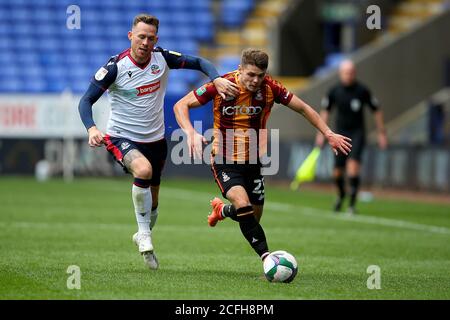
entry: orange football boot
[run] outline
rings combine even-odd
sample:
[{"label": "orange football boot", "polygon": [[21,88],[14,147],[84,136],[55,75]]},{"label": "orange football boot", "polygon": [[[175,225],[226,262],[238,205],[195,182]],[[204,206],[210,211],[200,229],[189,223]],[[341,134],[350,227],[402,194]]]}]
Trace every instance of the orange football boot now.
[{"label": "orange football boot", "polygon": [[214,199],[210,201],[210,203],[212,207],[212,211],[210,215],[208,215],[208,222],[209,226],[214,227],[217,223],[218,221],[223,220],[224,220],[224,218],[221,213],[224,205],[223,201],[217,197],[214,198]]}]

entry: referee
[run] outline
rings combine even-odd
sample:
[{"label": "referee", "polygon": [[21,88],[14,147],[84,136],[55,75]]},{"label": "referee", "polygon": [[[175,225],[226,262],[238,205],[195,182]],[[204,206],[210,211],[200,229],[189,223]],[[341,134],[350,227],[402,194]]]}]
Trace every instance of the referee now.
[{"label": "referee", "polygon": [[[361,157],[365,146],[365,136],[364,107],[368,106],[373,112],[378,133],[378,144],[381,149],[385,149],[387,145],[387,141],[383,118],[383,114],[379,107],[377,99],[373,97],[368,88],[356,80],[356,72],[354,63],[349,60],[344,60],[339,67],[339,73],[340,83],[330,89],[327,96],[322,99],[322,110],[320,114],[325,123],[327,124],[331,110],[336,108],[336,126],[335,131],[352,139],[352,149],[348,156],[339,152],[335,159],[335,164],[333,175],[338,191],[338,198],[334,206],[334,211],[338,213],[341,209],[346,195],[345,176],[347,176],[350,186],[350,200],[348,210],[350,214],[356,213],[355,207],[360,180]],[[324,143],[324,138],[322,134],[318,133],[316,139],[316,145],[322,147]]]}]

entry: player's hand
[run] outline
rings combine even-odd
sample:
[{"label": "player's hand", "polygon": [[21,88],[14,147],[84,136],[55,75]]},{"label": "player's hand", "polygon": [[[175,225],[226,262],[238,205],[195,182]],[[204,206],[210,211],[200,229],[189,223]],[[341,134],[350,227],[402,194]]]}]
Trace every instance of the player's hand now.
[{"label": "player's hand", "polygon": [[88,129],[89,138],[88,141],[90,147],[99,147],[106,144],[103,138],[103,134],[94,126]]},{"label": "player's hand", "polygon": [[329,144],[336,155],[338,155],[338,150],[344,154],[347,155],[351,150],[352,145],[350,144],[351,140],[351,139],[345,136],[341,135],[335,133],[330,130],[325,135],[327,139]]},{"label": "player's hand", "polygon": [[387,137],[385,132],[379,132],[378,135],[378,145],[381,150],[385,150],[387,148],[388,140],[387,142]]},{"label": "player's hand", "polygon": [[325,140],[325,138],[323,134],[319,132],[316,136],[315,142],[316,143],[314,144],[320,148],[322,148],[324,144]]},{"label": "player's hand", "polygon": [[189,157],[193,157],[195,159],[202,159],[203,155],[203,144],[207,144],[207,142],[206,138],[194,130],[193,132],[187,134],[187,138],[189,153]]},{"label": "player's hand", "polygon": [[220,96],[224,99],[228,96],[233,98],[238,96],[240,92],[239,86],[236,84],[224,78],[219,77],[215,79],[214,79],[213,83],[216,88],[216,89]]}]

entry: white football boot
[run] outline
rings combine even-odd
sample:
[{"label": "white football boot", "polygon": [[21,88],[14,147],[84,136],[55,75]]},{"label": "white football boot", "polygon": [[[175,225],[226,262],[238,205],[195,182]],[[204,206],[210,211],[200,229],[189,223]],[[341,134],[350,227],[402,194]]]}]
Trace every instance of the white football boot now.
[{"label": "white football boot", "polygon": [[138,233],[138,232],[133,235],[133,242],[138,246],[139,250],[143,257],[144,261],[149,268],[154,270],[158,269],[159,264],[155,254],[154,255],[154,250],[151,238],[151,233]]}]

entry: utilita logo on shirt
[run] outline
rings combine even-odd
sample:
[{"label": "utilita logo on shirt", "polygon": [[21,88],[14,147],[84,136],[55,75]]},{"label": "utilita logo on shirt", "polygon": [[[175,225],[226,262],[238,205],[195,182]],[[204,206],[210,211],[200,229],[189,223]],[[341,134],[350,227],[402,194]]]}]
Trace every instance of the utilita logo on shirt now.
[{"label": "utilita logo on shirt", "polygon": [[160,81],[153,83],[139,87],[136,88],[137,92],[137,96],[141,96],[146,95],[152,93],[156,91],[160,88]]}]

